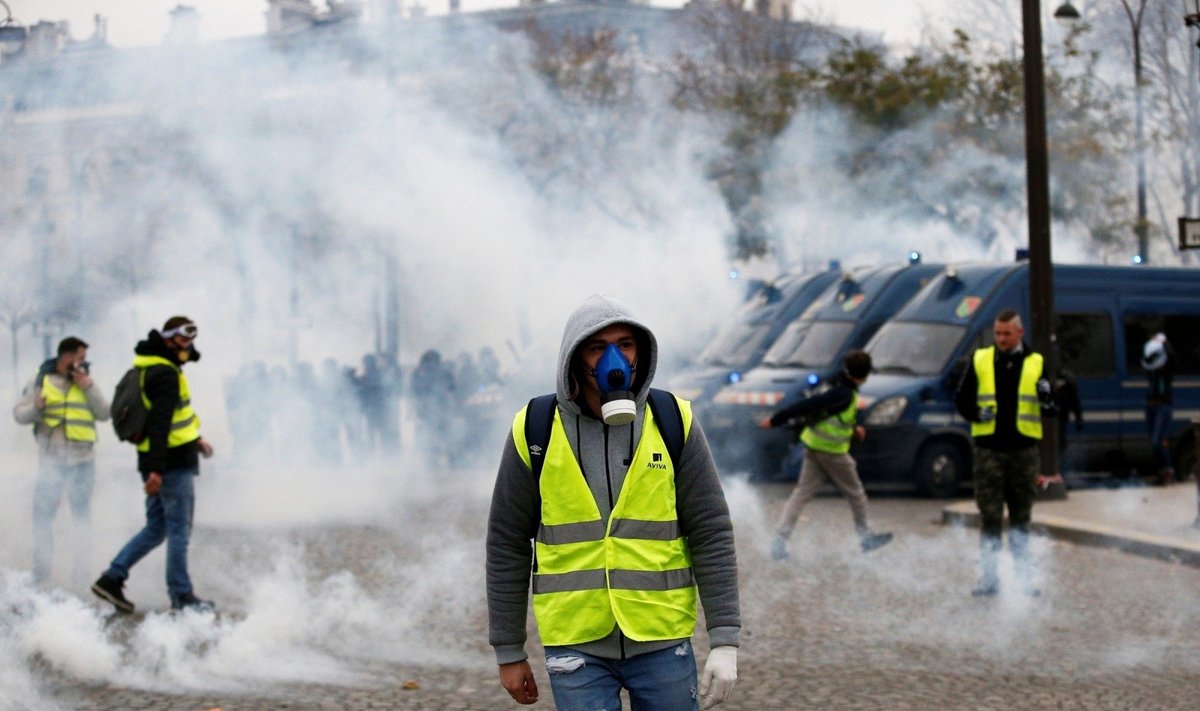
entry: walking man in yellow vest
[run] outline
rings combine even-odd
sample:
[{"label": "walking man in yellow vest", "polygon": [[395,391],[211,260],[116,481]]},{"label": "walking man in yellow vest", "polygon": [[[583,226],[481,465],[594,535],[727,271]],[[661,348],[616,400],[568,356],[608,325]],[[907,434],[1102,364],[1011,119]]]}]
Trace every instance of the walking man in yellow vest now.
[{"label": "walking man in yellow vest", "polygon": [[777,561],[787,558],[787,542],[804,507],[827,482],[832,482],[844,495],[850,506],[862,550],[867,553],[889,543],[894,535],[889,532],[876,533],[868,526],[868,506],[866,493],[859,477],[855,460],[849,453],[852,438],[865,438],[865,428],[857,424],[858,410],[857,390],[868,378],[872,365],[870,355],[862,350],[852,350],[843,358],[843,369],[828,389],[801,400],[759,421],[759,426],[765,428],[776,427],[797,419],[806,419],[812,422],[801,430],[800,439],[805,448],[803,462],[798,480],[783,509],[772,545],[772,555]]},{"label": "walking man in yellow vest", "polygon": [[13,413],[18,424],[33,424],[39,457],[33,504],[33,577],[36,584],[46,583],[51,575],[53,555],[53,523],[65,491],[75,525],[72,584],[86,585],[87,568],[90,564],[90,512],[94,478],[94,445],[97,439],[95,422],[108,420],[110,412],[109,403],[91,377],[87,360],[88,344],[73,335],[62,340],[58,345],[56,358],[47,360],[25,387]]},{"label": "walking man in yellow vest", "polygon": [[[501,683],[517,703],[533,704],[540,694],[525,651],[527,606],[531,581],[533,606],[557,710],[620,709],[622,687],[628,692],[633,711],[693,711],[721,704],[736,683],[740,620],[734,538],[728,508],[707,442],[688,402],[650,387],[658,359],[654,333],[608,296],[593,295],[569,317],[558,357],[557,395],[537,398],[518,413],[503,451],[489,515],[486,568],[490,642],[496,653]],[[691,641],[697,619],[697,594],[703,605],[711,649],[699,679]]]},{"label": "walking man in yellow vest", "polygon": [[1009,523],[1009,543],[1019,583],[1028,596],[1040,595],[1033,579],[1033,568],[1028,551],[1029,526],[1036,493],[1043,411],[1051,415],[1054,409],[1052,385],[1044,373],[1043,356],[1031,350],[1023,341],[1024,330],[1020,316],[1015,310],[1004,310],[994,321],[994,345],[975,350],[957,393],[956,410],[970,423],[974,444],[974,489],[981,520],[981,575],[972,595],[991,596],[999,593],[998,556],[1001,545],[1004,511],[1007,504]]},{"label": "walking man in yellow vest", "polygon": [[149,410],[144,437],[138,444],[138,468],[144,482],[146,525],[119,552],[103,575],[92,586],[92,593],[112,604],[120,613],[132,613],[135,605],[123,595],[123,587],[132,567],[165,540],[167,544],[166,581],[172,609],[212,610],[212,603],[198,598],[193,592],[187,561],[194,507],[194,479],[199,473],[199,457],[211,457],[213,449],[200,435],[200,421],[192,407],[189,384],[182,371],[184,363],[199,361],[200,354],[193,345],[199,329],[185,316],[174,316],[166,321],[161,332],[154,330],[136,346],[133,366],[142,371],[142,396]]}]

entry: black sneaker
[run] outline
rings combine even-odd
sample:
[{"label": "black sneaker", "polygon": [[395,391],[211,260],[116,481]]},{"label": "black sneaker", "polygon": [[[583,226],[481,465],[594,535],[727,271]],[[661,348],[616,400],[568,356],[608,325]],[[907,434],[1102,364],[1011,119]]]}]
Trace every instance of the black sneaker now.
[{"label": "black sneaker", "polygon": [[883,533],[869,533],[861,538],[861,546],[863,553],[870,552],[883,546],[890,542],[893,538],[893,533],[889,532]]},{"label": "black sneaker", "polygon": [[191,592],[187,592],[176,596],[172,601],[172,610],[194,610],[198,612],[210,612],[214,611],[214,604],[210,601],[203,600],[197,597]]},{"label": "black sneaker", "polygon": [[124,614],[132,614],[135,609],[135,604],[125,598],[122,591],[124,585],[124,581],[103,574],[91,587],[91,591],[97,596],[113,605],[118,612]]}]

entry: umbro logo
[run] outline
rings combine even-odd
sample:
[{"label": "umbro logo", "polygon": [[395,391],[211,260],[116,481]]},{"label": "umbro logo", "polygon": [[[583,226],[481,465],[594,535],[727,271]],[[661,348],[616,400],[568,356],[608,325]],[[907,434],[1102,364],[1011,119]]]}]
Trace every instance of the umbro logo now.
[{"label": "umbro logo", "polygon": [[539,445],[534,445],[529,446],[529,451],[532,456],[541,456],[543,452],[543,448]]}]

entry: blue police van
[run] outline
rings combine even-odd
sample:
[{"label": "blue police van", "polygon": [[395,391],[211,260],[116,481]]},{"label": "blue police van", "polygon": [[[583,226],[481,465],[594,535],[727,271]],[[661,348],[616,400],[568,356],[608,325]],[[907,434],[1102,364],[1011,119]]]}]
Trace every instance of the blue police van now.
[{"label": "blue police van", "polygon": [[880,327],[944,267],[921,263],[915,254],[908,263],[859,268],[846,272],[825,290],[800,317],[789,324],[763,357],[762,363],[716,393],[711,406],[700,411],[714,456],[724,472],[744,471],[756,480],[794,479],[798,473],[798,461],[785,457],[798,432],[786,427],[767,430],[757,427],[757,420],[798,399],[840,371],[842,358],[851,349],[863,347]]},{"label": "blue police van", "polygon": [[[1145,414],[1146,375],[1141,365],[1142,345],[1154,334],[1164,332],[1175,350],[1174,409],[1169,438],[1178,476],[1184,479],[1195,471],[1194,418],[1200,416],[1200,269],[1054,265],[1053,277],[1058,380],[1074,380],[1082,413],[1082,428],[1066,427],[1062,473],[1069,478],[1090,473],[1123,476],[1152,466]],[[994,319],[1005,308],[1021,312],[1029,345],[1033,334],[1029,317],[1029,271],[1027,263],[1009,264],[964,264],[947,267],[876,333],[866,348],[873,357],[874,372],[860,392],[861,420],[869,436],[851,447],[865,484],[913,487],[930,496],[952,496],[971,483],[972,448],[968,424],[955,412],[954,399],[962,373],[974,349],[991,344]]]},{"label": "blue police van", "polygon": [[702,409],[725,384],[738,381],[745,372],[758,364],[767,350],[790,322],[797,318],[842,273],[835,263],[823,271],[786,273],[772,281],[759,285],[744,304],[701,353],[694,366],[668,381],[668,389],[693,403],[694,408]]}]

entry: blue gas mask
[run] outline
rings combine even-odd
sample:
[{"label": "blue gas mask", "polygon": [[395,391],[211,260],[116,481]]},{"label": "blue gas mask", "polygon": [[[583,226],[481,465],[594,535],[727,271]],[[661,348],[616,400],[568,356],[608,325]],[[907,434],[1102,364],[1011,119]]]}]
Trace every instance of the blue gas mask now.
[{"label": "blue gas mask", "polygon": [[632,391],[632,380],[634,369],[616,344],[609,344],[596,365],[594,373],[602,398],[602,418],[607,425],[622,425],[633,421],[636,416],[636,405]]}]

